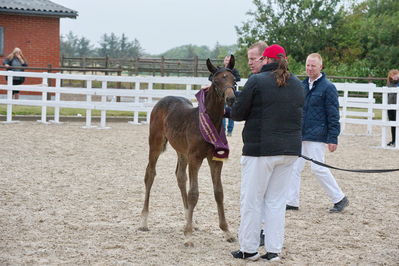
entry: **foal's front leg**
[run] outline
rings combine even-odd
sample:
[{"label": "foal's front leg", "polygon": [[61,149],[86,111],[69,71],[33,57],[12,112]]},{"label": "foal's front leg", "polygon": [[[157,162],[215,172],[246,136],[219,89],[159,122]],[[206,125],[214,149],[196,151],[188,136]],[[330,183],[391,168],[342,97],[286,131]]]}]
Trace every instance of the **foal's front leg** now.
[{"label": "foal's front leg", "polygon": [[221,230],[225,233],[226,240],[229,242],[233,242],[236,240],[233,234],[229,231],[227,222],[226,221],[224,207],[224,197],[223,188],[221,180],[221,172],[223,164],[223,162],[215,161],[210,157],[207,157],[210,168],[212,179],[214,192],[214,196],[217,203],[219,219],[219,226]]},{"label": "foal's front leg", "polygon": [[202,159],[198,159],[194,160],[190,160],[189,165],[189,181],[188,202],[188,207],[186,215],[186,225],[184,229],[185,241],[185,246],[190,247],[194,246],[192,239],[193,225],[193,212],[196,205],[198,201],[199,194],[198,183],[198,172],[200,167],[202,163]]}]

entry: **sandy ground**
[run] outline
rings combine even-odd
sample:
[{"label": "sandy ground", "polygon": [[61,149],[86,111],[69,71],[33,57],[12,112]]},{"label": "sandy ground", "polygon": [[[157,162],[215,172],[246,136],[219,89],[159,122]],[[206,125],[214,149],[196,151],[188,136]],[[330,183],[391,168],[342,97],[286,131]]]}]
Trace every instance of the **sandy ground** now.
[{"label": "sandy ground", "polygon": [[[138,231],[144,194],[143,176],[147,162],[147,144],[148,126],[123,123],[109,123],[110,130],[83,129],[81,122],[68,122],[61,125],[44,125],[33,122],[22,122],[15,124],[0,124],[0,265],[240,265],[246,265],[243,261],[231,258],[230,251],[238,249],[238,243],[227,243],[218,227],[216,204],[214,200],[208,165],[205,161],[200,172],[200,198],[194,214],[199,230],[194,233],[195,246],[191,248],[184,247],[182,230],[184,225],[183,207],[174,174],[176,160],[175,153],[171,147],[160,157],[150,203],[149,232]],[[283,261],[274,264],[298,265],[399,265],[399,173],[375,174],[364,174],[333,171],[338,182],[350,201],[350,206],[341,214],[330,214],[328,210],[332,204],[306,166],[303,177],[300,211],[287,212],[285,248],[282,254]],[[343,135],[340,139],[339,150],[327,155],[327,162],[340,167],[353,168],[399,168],[399,151],[379,149],[380,136]],[[236,125],[233,137],[229,138],[231,149],[231,158],[225,165],[223,172],[226,214],[232,232],[236,233],[239,225],[240,154],[242,145],[240,134],[243,125]],[[348,126],[348,133],[364,133],[365,129],[360,126]],[[266,263],[258,261],[249,265],[262,265]]]}]

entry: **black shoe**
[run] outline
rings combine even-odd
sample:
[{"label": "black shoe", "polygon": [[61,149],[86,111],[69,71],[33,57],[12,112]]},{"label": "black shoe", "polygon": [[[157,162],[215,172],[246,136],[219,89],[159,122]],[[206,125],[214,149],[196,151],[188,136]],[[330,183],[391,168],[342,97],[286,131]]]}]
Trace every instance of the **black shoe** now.
[{"label": "black shoe", "polygon": [[349,205],[349,201],[346,196],[342,199],[342,200],[334,204],[333,208],[329,209],[331,210],[329,211],[333,213],[340,212],[346,207]]},{"label": "black shoe", "polygon": [[264,243],[265,239],[264,231],[263,228],[260,232],[260,246],[259,244],[260,248],[262,246],[264,246],[265,242]]},{"label": "black shoe", "polygon": [[395,146],[395,142],[392,141],[388,143],[387,146]]},{"label": "black shoe", "polygon": [[286,210],[299,210],[299,207],[296,206],[286,205]]},{"label": "black shoe", "polygon": [[260,256],[258,252],[253,253],[249,253],[243,252],[239,250],[231,252],[231,253],[234,258],[248,260],[254,261],[258,260]]},{"label": "black shoe", "polygon": [[275,253],[267,252],[266,254],[261,256],[261,258],[269,261],[279,261],[280,259],[280,258],[277,253]]},{"label": "black shoe", "polygon": [[227,135],[229,137],[233,136],[232,135],[232,132],[228,132]]}]

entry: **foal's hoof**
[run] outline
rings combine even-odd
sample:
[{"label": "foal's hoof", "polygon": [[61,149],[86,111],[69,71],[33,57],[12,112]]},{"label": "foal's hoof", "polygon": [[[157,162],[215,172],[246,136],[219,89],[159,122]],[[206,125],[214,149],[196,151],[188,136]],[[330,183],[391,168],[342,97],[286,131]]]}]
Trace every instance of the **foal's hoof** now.
[{"label": "foal's hoof", "polygon": [[139,227],[138,230],[141,231],[149,231],[148,227],[146,226],[141,226],[143,227]]},{"label": "foal's hoof", "polygon": [[225,231],[224,234],[225,232],[225,238],[227,242],[232,243],[236,241],[236,237],[229,231]]},{"label": "foal's hoof", "polygon": [[187,242],[185,242],[184,245],[186,247],[194,247],[194,246],[193,242],[189,241]]}]

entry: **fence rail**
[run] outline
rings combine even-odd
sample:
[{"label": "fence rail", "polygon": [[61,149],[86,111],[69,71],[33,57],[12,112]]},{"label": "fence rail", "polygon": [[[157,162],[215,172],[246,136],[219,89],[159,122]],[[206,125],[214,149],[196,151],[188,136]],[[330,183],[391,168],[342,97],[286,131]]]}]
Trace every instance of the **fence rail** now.
[{"label": "fence rail", "polygon": [[[92,127],[92,110],[101,110],[100,128],[106,128],[106,112],[111,110],[126,111],[134,113],[132,123],[139,124],[139,111],[146,114],[145,123],[149,122],[151,110],[157,101],[164,96],[171,95],[186,97],[196,105],[195,94],[200,86],[209,84],[208,79],[203,77],[162,77],[140,76],[129,77],[125,76],[87,75],[52,73],[0,71],[0,76],[8,76],[8,84],[0,86],[0,90],[7,90],[7,95],[5,99],[0,99],[0,104],[7,105],[6,123],[12,123],[12,105],[42,106],[40,123],[48,123],[47,114],[47,107],[54,107],[54,123],[60,123],[60,108],[80,108],[86,110],[86,127]],[[388,121],[386,109],[395,109],[399,118],[399,104],[388,104],[387,97],[388,93],[399,93],[397,88],[378,87],[372,83],[334,83],[341,95],[339,99],[341,110],[341,124],[344,132],[346,124],[360,124],[367,125],[367,134],[371,134],[373,126],[381,126],[381,147],[387,148],[387,130],[392,126],[397,127],[395,138],[399,139],[399,121]],[[12,90],[40,92],[42,96],[40,100],[25,100],[12,98]],[[12,76],[20,76],[41,79],[41,83],[36,85],[24,85],[12,86]],[[62,80],[74,80],[83,81],[87,86],[78,88],[62,86]],[[64,100],[60,97],[64,94],[84,95],[86,100]],[[130,83],[133,89],[109,88],[109,83]],[[180,85],[185,89],[155,89],[157,84],[166,85]],[[115,101],[115,97],[126,97],[126,100],[119,102]],[[55,86],[49,86],[49,79],[55,79]],[[374,117],[377,111],[383,112],[381,118]],[[239,81],[238,86],[244,86],[246,79]],[[53,100],[47,97],[49,93],[55,94]],[[399,149],[398,143],[394,149]],[[94,82],[101,84],[94,86]],[[355,94],[351,96],[354,92],[362,94]]]},{"label": "fence rail", "polygon": [[[94,71],[98,69],[114,69],[128,73],[128,75],[144,75],[177,76],[181,76],[204,77],[209,75],[209,72],[206,66],[206,59],[201,59],[196,56],[191,59],[173,59],[161,57],[159,58],[120,58],[98,57],[69,57],[61,56],[61,66],[64,68],[68,68],[72,69],[76,68],[85,69],[89,71]],[[217,65],[223,65],[223,60],[217,59],[213,59],[213,63]]]}]

